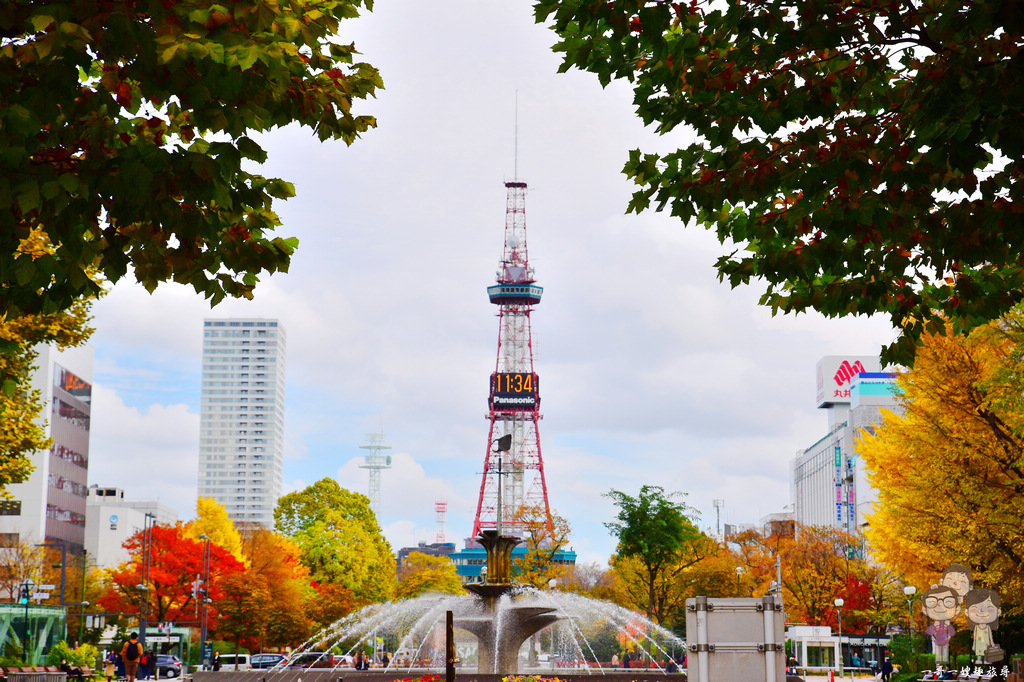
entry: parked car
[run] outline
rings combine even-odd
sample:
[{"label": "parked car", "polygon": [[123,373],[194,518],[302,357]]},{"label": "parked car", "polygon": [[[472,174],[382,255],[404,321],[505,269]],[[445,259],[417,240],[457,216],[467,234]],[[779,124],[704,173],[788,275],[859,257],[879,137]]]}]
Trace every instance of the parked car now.
[{"label": "parked car", "polygon": [[305,668],[333,668],[337,665],[343,665],[343,663],[336,661],[336,657],[331,652],[300,652],[292,655],[288,662],[288,667]]},{"label": "parked car", "polygon": [[277,666],[281,661],[285,660],[286,656],[278,653],[265,653],[261,654],[256,654],[251,656],[251,669],[268,669]]},{"label": "parked car", "polygon": [[157,670],[160,678],[177,678],[181,676],[182,666],[180,659],[176,656],[168,654],[157,654]]},{"label": "parked car", "polygon": [[220,654],[219,658],[221,671],[240,671],[249,670],[251,667],[250,655],[246,654]]}]

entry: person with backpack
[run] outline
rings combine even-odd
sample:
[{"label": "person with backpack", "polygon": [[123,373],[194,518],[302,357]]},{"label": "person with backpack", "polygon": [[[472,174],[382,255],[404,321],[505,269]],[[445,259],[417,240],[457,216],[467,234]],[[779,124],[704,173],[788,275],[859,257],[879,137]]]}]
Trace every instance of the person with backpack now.
[{"label": "person with backpack", "polygon": [[142,648],[139,642],[137,633],[132,632],[128,640],[124,645],[121,652],[122,659],[124,660],[125,674],[127,682],[135,682],[138,667],[142,652]]}]

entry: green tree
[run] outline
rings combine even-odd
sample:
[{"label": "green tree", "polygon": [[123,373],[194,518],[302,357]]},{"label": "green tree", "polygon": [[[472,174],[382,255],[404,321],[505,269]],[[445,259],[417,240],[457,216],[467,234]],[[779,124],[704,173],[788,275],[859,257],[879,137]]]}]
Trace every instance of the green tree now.
[{"label": "green tree", "polygon": [[427,555],[420,552],[410,552],[399,568],[396,597],[401,599],[414,597],[426,593],[465,594],[464,588],[455,566],[449,557]]},{"label": "green tree", "polygon": [[713,551],[709,538],[699,531],[690,516],[696,517],[696,511],[681,503],[674,502],[673,498],[684,495],[678,492],[666,493],[662,487],[644,485],[636,498],[619,491],[612,490],[604,496],[611,498],[619,508],[617,521],[604,524],[618,539],[616,555],[612,560],[613,565],[629,569],[626,575],[618,571],[628,585],[631,576],[642,588],[634,597],[637,606],[644,609],[648,618],[664,624],[675,609],[672,599],[674,575]]},{"label": "green tree", "polygon": [[286,495],[280,499],[274,513],[276,529],[299,547],[302,562],[309,570],[314,581],[344,586],[362,603],[385,601],[394,595],[396,583],[396,562],[390,546],[382,534],[366,496],[342,488],[334,479],[324,478],[303,490]]},{"label": "green tree", "polygon": [[795,0],[708,2],[670,2],[627,0],[537,0],[537,20],[551,22],[561,41],[553,48],[564,55],[561,71],[576,67],[596,74],[603,86],[615,78],[631,82],[639,118],[662,134],[687,132],[688,146],[662,155],[632,150],[623,172],[638,185],[628,210],[638,212],[652,207],[713,230],[732,251],[717,261],[719,277],[734,286],[758,281],[767,285],[760,301],[776,312],[818,311],[827,316],[885,313],[903,333],[885,355],[912,362],[914,344],[924,329],[939,332],[948,318],[958,332],[999,316],[1022,299],[1024,234],[1024,128],[1024,70],[1018,53],[1024,40],[1024,22],[1016,2],[947,0]]},{"label": "green tree", "polygon": [[[371,0],[180,0],[8,0],[0,5],[0,223],[0,313],[54,313],[99,290],[92,268],[114,283],[133,269],[135,278],[150,290],[167,279],[188,284],[215,303],[227,295],[250,297],[260,272],[286,271],[297,240],[271,236],[280,222],[271,205],[294,194],[291,184],[243,170],[266,160],[266,152],[248,135],[295,122],[312,129],[321,140],[340,139],[349,144],[376,121],[355,113],[352,106],[383,86],[377,71],[366,63],[354,63],[355,48],[335,41],[340,22],[373,5]],[[35,242],[52,244],[51,251],[30,248]]]}]

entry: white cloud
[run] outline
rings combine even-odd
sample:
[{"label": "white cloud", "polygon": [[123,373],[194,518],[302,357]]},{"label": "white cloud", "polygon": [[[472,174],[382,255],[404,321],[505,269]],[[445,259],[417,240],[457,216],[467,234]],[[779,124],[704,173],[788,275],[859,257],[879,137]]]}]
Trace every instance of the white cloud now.
[{"label": "white cloud", "polygon": [[118,395],[101,385],[93,385],[90,445],[89,483],[105,487],[122,487],[128,499],[161,501],[177,510],[180,518],[194,518],[197,493],[199,415],[189,411],[185,405],[167,405],[153,404],[143,411],[125,405]]}]

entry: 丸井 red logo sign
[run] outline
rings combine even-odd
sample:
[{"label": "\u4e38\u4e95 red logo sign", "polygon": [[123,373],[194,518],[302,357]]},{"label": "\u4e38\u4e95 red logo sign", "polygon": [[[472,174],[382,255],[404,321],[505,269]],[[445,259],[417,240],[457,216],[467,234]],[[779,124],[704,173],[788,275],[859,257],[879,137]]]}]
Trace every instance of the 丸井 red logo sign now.
[{"label": "\u4e38\u4e95 red logo sign", "polygon": [[867,371],[859,360],[852,364],[848,361],[843,361],[835,375],[834,379],[837,385],[841,386],[848,383],[854,375]]}]

